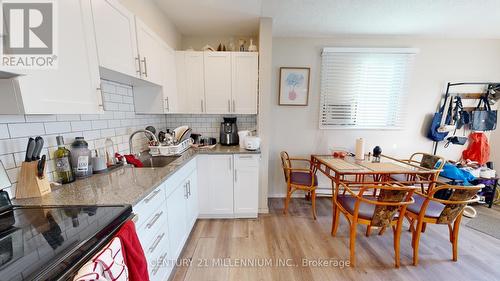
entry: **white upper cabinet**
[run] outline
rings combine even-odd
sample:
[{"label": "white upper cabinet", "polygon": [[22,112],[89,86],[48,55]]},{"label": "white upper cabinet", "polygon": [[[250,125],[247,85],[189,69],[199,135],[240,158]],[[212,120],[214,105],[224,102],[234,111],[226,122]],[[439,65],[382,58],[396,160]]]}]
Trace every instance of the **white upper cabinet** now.
[{"label": "white upper cabinet", "polygon": [[204,74],[206,105],[206,113],[227,113],[231,112],[232,105],[231,96],[231,53],[227,52],[204,52]]},{"label": "white upper cabinet", "polygon": [[93,32],[90,3],[82,0],[58,1],[57,10],[59,26],[65,26],[58,29],[58,49],[58,66],[54,69],[23,70],[24,75],[15,78],[2,80],[0,96],[2,102],[0,106],[0,114],[36,114],[97,113],[102,111],[102,101],[100,89],[100,80],[97,62],[97,54]]},{"label": "white upper cabinet", "polygon": [[243,114],[257,114],[258,86],[258,53],[242,52],[235,52],[231,53],[232,57],[232,112]]},{"label": "white upper cabinet", "polygon": [[183,113],[200,113],[205,112],[205,97],[204,74],[204,61],[203,52],[184,52],[184,73],[177,73],[183,76],[184,82],[185,92],[180,94],[179,98],[184,100],[183,105]]},{"label": "white upper cabinet", "polygon": [[163,45],[163,41],[141,21],[136,16],[136,25],[138,48],[140,64],[141,78],[148,81],[159,85],[163,85],[162,64],[162,59],[164,50]]},{"label": "white upper cabinet", "polygon": [[179,109],[179,105],[177,92],[178,92],[177,88],[176,57],[176,52],[168,46],[164,45],[163,57],[162,61],[163,87],[163,103],[164,113],[177,113]]},{"label": "white upper cabinet", "polygon": [[[137,45],[135,22],[134,15],[115,0],[92,0],[92,9],[99,60],[99,65],[104,68],[134,77],[140,77],[139,61]],[[67,28],[60,28],[62,30]]]}]

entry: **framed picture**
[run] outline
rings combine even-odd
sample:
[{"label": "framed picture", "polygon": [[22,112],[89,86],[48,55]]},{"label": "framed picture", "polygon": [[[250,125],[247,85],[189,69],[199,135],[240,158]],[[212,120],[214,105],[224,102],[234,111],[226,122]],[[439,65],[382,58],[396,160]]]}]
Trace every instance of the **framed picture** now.
[{"label": "framed picture", "polygon": [[306,67],[280,67],[280,72],[279,95],[278,99],[279,101],[279,105],[292,106],[307,106],[308,102],[310,75],[310,68]]}]

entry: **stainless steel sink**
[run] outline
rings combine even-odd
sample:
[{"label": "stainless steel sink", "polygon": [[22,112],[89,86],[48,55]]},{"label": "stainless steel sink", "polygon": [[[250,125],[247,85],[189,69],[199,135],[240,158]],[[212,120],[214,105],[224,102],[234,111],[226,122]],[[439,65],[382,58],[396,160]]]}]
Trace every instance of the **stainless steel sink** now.
[{"label": "stainless steel sink", "polygon": [[164,167],[166,166],[178,158],[180,156],[152,156],[146,153],[145,153],[139,157],[139,159],[143,164],[145,168],[155,168]]}]

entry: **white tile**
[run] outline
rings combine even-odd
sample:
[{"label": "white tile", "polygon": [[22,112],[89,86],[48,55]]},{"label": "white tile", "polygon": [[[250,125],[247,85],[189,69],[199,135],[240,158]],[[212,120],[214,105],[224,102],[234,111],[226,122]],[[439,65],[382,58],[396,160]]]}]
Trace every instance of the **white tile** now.
[{"label": "white tile", "polygon": [[92,129],[103,129],[107,128],[108,124],[107,126],[107,121],[105,120],[94,120],[96,121],[92,121]]},{"label": "white tile", "polygon": [[60,114],[62,115],[57,115],[57,121],[75,121],[80,120],[80,115],[78,114]]},{"label": "white tile", "polygon": [[82,114],[81,116],[81,120],[97,120],[99,119],[99,115],[97,114]]},{"label": "white tile", "polygon": [[7,124],[0,124],[0,139],[5,139],[10,138],[10,137]]},{"label": "white tile", "polygon": [[125,96],[128,94],[128,89],[130,88],[126,87],[118,87],[120,86],[116,87],[116,94],[120,95]]},{"label": "white tile", "polygon": [[132,111],[129,104],[125,104],[121,103],[122,104],[118,104],[118,110],[121,111]]},{"label": "white tile", "polygon": [[41,135],[45,134],[45,130],[43,124],[44,123],[14,123],[8,125],[9,129],[10,135],[13,138],[29,136],[34,136]]},{"label": "white tile", "polygon": [[126,115],[125,116],[125,112],[113,112],[113,119],[124,119]]},{"label": "white tile", "polygon": [[104,111],[103,113],[99,115],[99,120],[104,120],[113,119],[114,117],[114,112],[108,111]]},{"label": "white tile", "polygon": [[120,107],[121,104],[110,102],[105,102],[104,105],[104,110],[109,111],[114,111],[121,110]]},{"label": "white tile", "polygon": [[26,122],[25,117],[24,115],[0,115],[0,123],[22,123]]},{"label": "white tile", "polygon": [[110,101],[110,94],[108,93],[104,93],[103,91],[102,96],[104,102]]},{"label": "white tile", "polygon": [[71,126],[70,122],[50,122],[44,124],[45,126],[45,130],[47,134],[56,134],[68,132],[71,132]]},{"label": "white tile", "polygon": [[100,132],[100,130],[95,130],[91,131],[84,131],[83,133],[83,137],[87,140],[93,140],[97,139],[101,137]]},{"label": "white tile", "polygon": [[104,129],[106,130],[101,130],[101,137],[105,138],[110,137],[116,136],[115,135],[115,130],[113,129]]},{"label": "white tile", "polygon": [[116,128],[121,126],[121,120],[117,119],[113,120],[108,120],[108,127],[111,128]]},{"label": "white tile", "polygon": [[105,81],[104,80],[101,84],[101,88],[103,92],[110,93],[115,93],[116,91],[116,87],[115,85]]},{"label": "white tile", "polygon": [[38,115],[27,115],[25,116],[26,120],[26,122],[44,122],[57,121],[56,116],[57,115],[40,115],[36,114]]},{"label": "white tile", "polygon": [[134,102],[133,98],[132,97],[128,97],[126,96],[124,97],[123,98],[123,103],[129,104],[133,104]]},{"label": "white tile", "polygon": [[109,94],[109,101],[118,103],[122,103],[123,101],[123,97],[121,95],[117,94]]},{"label": "white tile", "polygon": [[91,122],[92,121],[73,121],[75,122],[71,122],[71,127],[73,132],[79,131],[83,131],[90,130],[92,129]]},{"label": "white tile", "polygon": [[0,160],[2,163],[5,169],[9,169],[17,167],[16,166],[16,165],[13,154],[5,154],[7,155],[2,155],[0,156]]},{"label": "white tile", "polygon": [[16,167],[21,167],[23,161],[25,161],[25,156],[26,156],[25,154],[27,153],[23,152],[16,152],[18,153],[14,153],[13,155]]}]

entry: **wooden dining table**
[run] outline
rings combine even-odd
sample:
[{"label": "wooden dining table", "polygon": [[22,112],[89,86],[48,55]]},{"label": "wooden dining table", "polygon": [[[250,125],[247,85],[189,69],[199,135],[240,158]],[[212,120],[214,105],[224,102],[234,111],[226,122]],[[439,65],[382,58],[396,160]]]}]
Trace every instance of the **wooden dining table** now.
[{"label": "wooden dining table", "polygon": [[[336,202],[339,191],[339,187],[340,183],[348,185],[376,184],[391,183],[391,182],[405,185],[414,185],[418,184],[422,186],[427,185],[427,191],[433,188],[439,174],[439,170],[425,168],[406,161],[397,159],[391,156],[383,155],[375,162],[371,159],[359,160],[352,156],[346,156],[342,158],[329,155],[311,155],[311,164],[315,174],[318,170],[332,181],[332,212],[334,216]],[[395,179],[398,177],[403,179]]]}]

